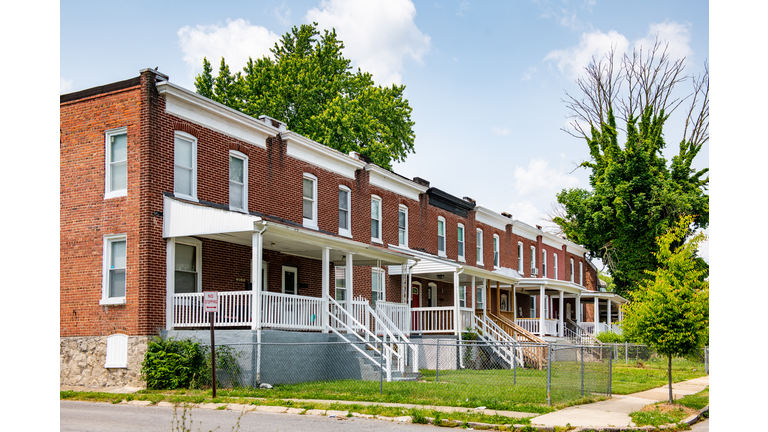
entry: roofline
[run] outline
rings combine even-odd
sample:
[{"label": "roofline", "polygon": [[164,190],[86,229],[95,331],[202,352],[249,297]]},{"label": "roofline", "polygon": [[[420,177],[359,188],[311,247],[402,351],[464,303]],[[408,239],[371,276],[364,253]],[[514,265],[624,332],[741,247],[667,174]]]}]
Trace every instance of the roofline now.
[{"label": "roofline", "polygon": [[294,131],[288,130],[280,132],[280,137],[285,141],[289,141],[300,145],[313,151],[329,156],[335,160],[344,164],[355,170],[364,168],[366,163],[351,157],[337,150],[317,142]]},{"label": "roofline", "polygon": [[[502,230],[506,229],[506,225],[513,224],[513,219],[508,218],[492,210],[482,206],[477,205],[475,208],[476,216],[476,221],[487,224]],[[484,222],[479,220],[478,215],[488,219],[492,222],[497,223],[503,227],[500,227],[491,223]]]},{"label": "roofline", "polygon": [[137,76],[129,79],[111,83],[75,92],[60,95],[60,104],[78,100],[122,90],[134,87],[140,85],[141,80],[141,76]]},{"label": "roofline", "polygon": [[368,163],[364,165],[366,171],[372,171],[385,177],[389,180],[391,180],[407,188],[414,190],[417,194],[426,193],[429,188],[406,178],[394,172],[381,167],[373,163]]}]

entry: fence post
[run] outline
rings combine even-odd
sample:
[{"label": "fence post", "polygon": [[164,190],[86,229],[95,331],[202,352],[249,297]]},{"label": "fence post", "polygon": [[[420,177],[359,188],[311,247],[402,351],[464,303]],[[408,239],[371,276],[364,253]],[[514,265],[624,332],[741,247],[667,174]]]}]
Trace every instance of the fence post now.
[{"label": "fence post", "polygon": [[706,345],[704,348],[704,353],[705,369],[705,373],[709,374],[708,367],[708,348]]},{"label": "fence post", "polygon": [[609,363],[608,384],[608,396],[612,398],[612,364],[613,354],[611,350],[611,353],[609,357]]},{"label": "fence post", "polygon": [[584,346],[582,345],[580,346],[581,352],[581,396],[584,397]]},{"label": "fence post", "polygon": [[513,360],[512,358],[513,364],[513,385],[517,384],[516,383],[516,353],[514,343],[512,346],[512,354]]},{"label": "fence post", "polygon": [[625,364],[628,364],[628,343],[629,342],[625,341]]},{"label": "fence post", "polygon": [[439,382],[439,362],[440,344],[440,340],[438,337],[437,341],[436,356],[436,382]]},{"label": "fence post", "polygon": [[547,343],[547,401],[547,406],[552,406],[551,395],[551,361],[552,345]]}]

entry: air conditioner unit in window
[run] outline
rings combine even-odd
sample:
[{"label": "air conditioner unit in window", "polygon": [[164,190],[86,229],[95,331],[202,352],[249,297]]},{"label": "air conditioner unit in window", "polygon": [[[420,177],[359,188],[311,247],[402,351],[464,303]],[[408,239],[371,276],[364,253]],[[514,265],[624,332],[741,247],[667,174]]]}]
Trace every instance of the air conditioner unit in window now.
[{"label": "air conditioner unit in window", "polygon": [[538,276],[538,269],[536,268],[532,268],[531,271],[531,275],[534,276]]}]

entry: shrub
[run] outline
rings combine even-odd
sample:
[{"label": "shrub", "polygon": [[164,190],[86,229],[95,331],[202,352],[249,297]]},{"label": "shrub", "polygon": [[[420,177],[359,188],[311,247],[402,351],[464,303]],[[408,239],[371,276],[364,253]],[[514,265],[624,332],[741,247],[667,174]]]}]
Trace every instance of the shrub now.
[{"label": "shrub", "polygon": [[623,335],[608,331],[606,332],[600,332],[595,336],[600,342],[605,343],[622,343],[626,342],[626,338]]},{"label": "shrub", "polygon": [[199,343],[191,340],[177,340],[170,338],[165,340],[156,336],[148,345],[148,349],[142,364],[142,377],[147,384],[148,389],[170,389],[189,388],[200,382],[200,375],[204,371],[206,362],[203,350]]}]

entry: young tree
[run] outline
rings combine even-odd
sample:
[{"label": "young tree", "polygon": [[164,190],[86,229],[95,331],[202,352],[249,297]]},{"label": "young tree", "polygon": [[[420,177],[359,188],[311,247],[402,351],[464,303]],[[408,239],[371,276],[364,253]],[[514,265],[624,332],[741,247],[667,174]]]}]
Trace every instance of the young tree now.
[{"label": "young tree", "polygon": [[[565,215],[555,213],[553,218],[569,239],[588,248],[593,256],[601,258],[614,278],[617,293],[631,298],[634,290],[647,276],[646,271],[655,269],[659,263],[652,253],[656,249],[655,238],[670,228],[682,214],[694,215],[694,228],[707,228],[709,220],[708,168],[696,171],[692,168],[694,159],[708,140],[709,87],[708,67],[700,77],[684,75],[684,60],[671,61],[664,47],[657,41],[648,54],[636,49],[632,57],[624,55],[620,70],[614,70],[614,53],[610,52],[603,61],[593,61],[587,68],[585,77],[576,81],[584,95],[581,100],[569,95],[566,102],[572,114],[573,135],[586,139],[592,158],[579,166],[591,170],[590,181],[591,190],[579,189],[563,190],[556,198],[565,209]],[[666,145],[662,129],[670,115],[686,100],[690,102],[679,150],[670,163],[661,154]],[[694,86],[690,94],[676,98],[680,85],[687,82]],[[619,132],[627,138],[623,146],[619,144]],[[615,114],[626,127],[620,132]]]},{"label": "young tree", "polygon": [[408,100],[403,98],[404,85],[376,86],[369,73],[351,71],[350,61],[342,56],[343,42],[337,39],[335,30],[320,35],[315,24],[293,27],[271,50],[273,58],[250,59],[242,71],[232,74],[222,57],[218,77],[213,78],[211,64],[204,58],[203,73],[196,77],[195,84],[198,93],[252,116],[266,115],[285,122],[289,129],[345,153],[356,151],[382,167],[390,169],[392,161],[403,161],[414,149],[414,125]]},{"label": "young tree", "polygon": [[702,348],[708,339],[709,311],[709,287],[705,269],[697,264],[696,249],[705,238],[704,234],[699,233],[677,247],[672,246],[684,240],[694,219],[690,216],[683,216],[678,223],[657,239],[658,249],[654,254],[660,265],[658,269],[648,273],[652,276],[635,295],[635,300],[627,306],[623,323],[623,333],[629,340],[638,340],[653,347],[658,353],[668,357],[669,402],[673,403],[672,392],[672,357],[690,355]]}]

